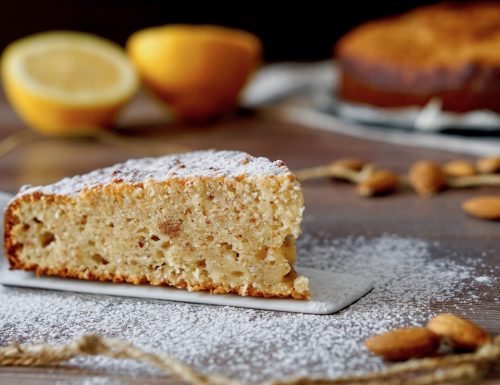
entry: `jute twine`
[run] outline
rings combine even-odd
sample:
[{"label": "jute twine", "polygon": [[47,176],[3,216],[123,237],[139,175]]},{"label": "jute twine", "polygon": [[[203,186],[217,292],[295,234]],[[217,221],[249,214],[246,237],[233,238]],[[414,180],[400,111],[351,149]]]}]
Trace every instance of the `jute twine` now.
[{"label": "jute twine", "polygon": [[[338,178],[356,184],[361,182],[374,174],[377,170],[376,166],[372,164],[366,164],[360,171],[356,171],[334,163],[298,170],[294,172],[295,176],[302,182],[310,180],[325,178]],[[463,188],[487,186],[500,186],[500,174],[497,173],[493,174],[479,174],[475,175],[446,178],[446,184],[448,188]],[[401,186],[410,186],[407,175],[399,175],[399,181]]]},{"label": "jute twine", "polygon": [[33,142],[42,142],[57,141],[67,139],[91,139],[99,143],[109,145],[123,149],[137,156],[147,156],[160,155],[190,151],[191,149],[187,146],[171,143],[166,140],[159,140],[159,137],[152,137],[133,135],[128,135],[117,130],[94,130],[81,135],[65,136],[61,135],[57,136],[45,136],[37,133],[28,128],[14,133],[0,140],[0,159],[11,152],[26,144]]},{"label": "jute twine", "polygon": [[[102,355],[120,359],[134,359],[151,365],[192,385],[245,385],[241,382],[227,377],[203,374],[191,367],[165,354],[147,352],[123,341],[103,337],[96,335],[84,335],[73,342],[65,345],[51,345],[47,344],[31,345],[14,344],[4,347],[0,347],[0,366],[45,366],[68,360],[80,355],[88,355],[93,356]],[[260,385],[305,385],[309,384],[326,385],[397,385],[419,385],[436,384],[453,381],[468,381],[481,378],[491,365],[498,362],[500,358],[500,336],[496,336],[492,343],[484,345],[476,351],[472,353],[442,356],[433,358],[417,359],[394,365],[387,369],[356,376],[348,376],[333,378],[315,378],[303,377],[265,382]]]}]

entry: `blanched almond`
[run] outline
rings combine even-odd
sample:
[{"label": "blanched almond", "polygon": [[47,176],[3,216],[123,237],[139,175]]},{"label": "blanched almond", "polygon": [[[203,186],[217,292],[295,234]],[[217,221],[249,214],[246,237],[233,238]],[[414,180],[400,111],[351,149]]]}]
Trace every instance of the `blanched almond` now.
[{"label": "blanched almond", "polygon": [[460,159],[452,161],[445,163],[442,167],[444,172],[447,177],[453,178],[458,177],[471,176],[477,174],[476,170],[472,162],[464,159]]},{"label": "blanched almond", "polygon": [[483,219],[492,220],[500,220],[500,196],[481,196],[472,198],[464,202],[462,205],[463,210],[472,216]]},{"label": "blanched almond", "polygon": [[484,174],[493,173],[499,173],[500,171],[500,156],[490,156],[492,157],[487,157],[481,158],[476,161],[476,166],[479,172]]},{"label": "blanched almond", "polygon": [[397,175],[392,172],[385,170],[377,170],[371,175],[362,181],[357,185],[356,190],[359,195],[367,197],[378,195],[388,194],[394,192],[398,188],[399,184],[399,179]]},{"label": "blanched almond", "polygon": [[413,327],[393,330],[370,338],[365,341],[365,346],[373,353],[382,357],[387,360],[394,361],[400,361],[412,358],[424,357],[432,354],[438,349],[440,340],[438,336],[428,329],[419,327]]},{"label": "blanched almond", "polygon": [[431,161],[424,160],[415,163],[410,169],[409,174],[409,181],[411,185],[418,194],[423,197],[428,197],[438,192],[446,186],[444,174],[440,166],[436,163]]},{"label": "blanched almond", "polygon": [[426,327],[437,335],[442,337],[446,337],[452,342],[454,347],[458,349],[466,349],[473,350],[491,341],[491,336],[483,329],[474,323],[455,315],[447,313],[443,313],[436,316],[427,322]]}]

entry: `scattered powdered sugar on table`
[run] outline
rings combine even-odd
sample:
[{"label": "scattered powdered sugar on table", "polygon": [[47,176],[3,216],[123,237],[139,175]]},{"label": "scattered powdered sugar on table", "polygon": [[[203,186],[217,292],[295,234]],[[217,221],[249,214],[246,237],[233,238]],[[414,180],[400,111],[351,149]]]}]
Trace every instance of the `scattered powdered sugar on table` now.
[{"label": "scattered powdered sugar on table", "polygon": [[475,280],[480,283],[489,284],[491,284],[492,281],[490,277],[486,276],[478,276],[480,277],[476,277]]},{"label": "scattered powdered sugar on table", "polygon": [[[446,254],[446,248],[422,240],[389,235],[371,239],[359,238],[319,239],[304,233],[299,242],[299,265],[371,277],[375,282],[374,290],[354,304],[337,314],[325,316],[272,312],[238,308],[198,305],[152,300],[106,297],[25,289],[0,287],[0,344],[4,345],[14,341],[25,343],[65,343],[85,333],[96,333],[129,341],[144,349],[158,352],[163,351],[205,372],[230,376],[249,382],[294,375],[332,376],[379,368],[384,364],[365,350],[361,342],[371,335],[396,327],[422,324],[432,313],[429,304],[450,300],[469,306],[482,299],[473,294],[475,286],[492,284],[498,275],[497,267],[483,267],[480,260],[471,255],[462,264],[434,257],[434,247]],[[130,360],[120,361],[102,357],[80,357],[72,360],[69,364],[100,371],[132,375],[144,374],[159,375],[158,371]]]},{"label": "scattered powdered sugar on table", "polygon": [[90,376],[86,378],[67,379],[60,381],[56,381],[54,385],[123,385],[123,381],[119,379],[112,379],[104,377]]}]

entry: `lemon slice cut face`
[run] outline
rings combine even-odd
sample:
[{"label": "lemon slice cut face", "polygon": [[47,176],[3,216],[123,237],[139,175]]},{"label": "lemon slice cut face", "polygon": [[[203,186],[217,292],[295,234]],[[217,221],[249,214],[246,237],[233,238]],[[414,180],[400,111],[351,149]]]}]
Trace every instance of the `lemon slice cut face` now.
[{"label": "lemon slice cut face", "polygon": [[111,42],[93,35],[75,32],[48,32],[25,38],[11,44],[2,54],[2,77],[7,96],[20,116],[32,126],[46,132],[54,133],[71,131],[86,127],[99,126],[110,124],[116,111],[133,96],[138,87],[138,79],[134,68],[122,48]]}]

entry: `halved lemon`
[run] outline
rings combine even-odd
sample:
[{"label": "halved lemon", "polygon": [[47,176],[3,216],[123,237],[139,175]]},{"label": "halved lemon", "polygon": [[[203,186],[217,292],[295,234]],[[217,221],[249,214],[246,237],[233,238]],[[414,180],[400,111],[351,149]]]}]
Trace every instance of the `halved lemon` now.
[{"label": "halved lemon", "polygon": [[17,112],[27,124],[43,133],[50,134],[79,134],[113,124],[117,112],[134,94],[138,87],[138,78],[134,68],[121,47],[109,41],[93,35],[76,32],[61,31],[37,34],[17,41],[8,46],[2,55],[2,78],[7,97]]},{"label": "halved lemon", "polygon": [[245,31],[210,25],[168,25],[141,30],[133,34],[127,41],[127,51],[147,87],[168,106],[177,119],[200,122],[216,117],[228,111],[237,103],[240,92],[260,62],[261,56],[261,43],[257,36]]}]

